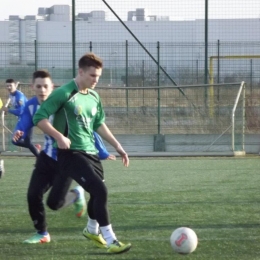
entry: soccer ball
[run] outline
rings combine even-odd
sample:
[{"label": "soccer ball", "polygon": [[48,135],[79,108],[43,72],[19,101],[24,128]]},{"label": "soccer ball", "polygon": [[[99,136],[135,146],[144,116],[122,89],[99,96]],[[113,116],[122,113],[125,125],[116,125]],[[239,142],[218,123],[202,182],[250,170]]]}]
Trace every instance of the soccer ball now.
[{"label": "soccer ball", "polygon": [[192,229],[185,227],[180,227],[173,231],[173,232],[170,238],[170,242],[172,247],[174,251],[180,254],[188,254],[193,252],[196,248],[198,243],[198,239],[196,234]]}]

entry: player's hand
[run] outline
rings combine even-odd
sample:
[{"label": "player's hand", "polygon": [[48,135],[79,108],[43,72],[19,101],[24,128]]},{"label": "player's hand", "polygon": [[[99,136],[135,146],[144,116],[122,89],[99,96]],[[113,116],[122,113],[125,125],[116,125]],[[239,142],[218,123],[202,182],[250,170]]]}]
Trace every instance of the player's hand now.
[{"label": "player's hand", "polygon": [[71,144],[70,138],[69,140],[68,138],[64,136],[60,136],[62,137],[60,138],[57,140],[56,139],[58,147],[58,148],[63,149],[69,149]]},{"label": "player's hand", "polygon": [[108,160],[116,160],[116,156],[112,154],[108,154],[110,155],[105,159]]},{"label": "player's hand", "polygon": [[13,135],[12,139],[15,143],[16,142],[23,136],[24,132],[19,130],[17,130]]},{"label": "player's hand", "polygon": [[122,161],[124,166],[127,167],[129,166],[129,159],[127,154],[124,150],[120,144],[116,147],[116,150],[120,155],[122,157]]},{"label": "player's hand", "polygon": [[123,165],[126,167],[130,166],[129,165],[129,159],[127,154],[126,153],[122,155],[121,154]]},{"label": "player's hand", "polygon": [[2,112],[3,110],[6,114],[7,113],[9,108],[7,107],[2,107]]}]

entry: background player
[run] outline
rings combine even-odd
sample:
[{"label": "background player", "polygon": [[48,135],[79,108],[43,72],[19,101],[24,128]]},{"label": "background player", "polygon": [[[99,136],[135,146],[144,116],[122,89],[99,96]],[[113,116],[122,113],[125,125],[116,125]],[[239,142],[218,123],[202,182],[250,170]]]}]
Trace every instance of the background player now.
[{"label": "background player", "polygon": [[[10,113],[18,117],[18,121],[16,126],[14,130],[14,132],[22,126],[18,125],[20,124],[20,118],[24,110],[27,99],[25,95],[25,94],[18,90],[17,89],[19,82],[16,82],[12,79],[7,79],[6,82],[6,87],[9,93],[9,98],[6,104],[2,109],[6,113]],[[27,148],[37,157],[42,147],[38,144],[34,145],[31,142],[32,130],[28,131],[24,137],[19,139],[17,142],[13,142],[14,145]],[[11,108],[9,108],[9,105],[11,105]]]}]

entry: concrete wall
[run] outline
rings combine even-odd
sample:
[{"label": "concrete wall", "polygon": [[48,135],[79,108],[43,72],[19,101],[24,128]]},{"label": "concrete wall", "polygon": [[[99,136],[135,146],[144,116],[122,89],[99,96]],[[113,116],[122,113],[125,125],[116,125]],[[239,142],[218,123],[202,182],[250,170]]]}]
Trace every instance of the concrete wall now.
[{"label": "concrete wall", "polygon": [[[144,157],[155,156],[159,157],[162,156],[234,156],[234,153],[231,148],[231,135],[226,135],[211,146],[212,141],[216,140],[219,136],[215,135],[164,135],[165,139],[162,143],[166,150],[155,150],[156,146],[162,148],[156,143],[155,135],[115,135],[116,137],[130,156],[140,156]],[[258,155],[260,151],[260,134],[245,135],[245,154]],[[19,152],[25,153],[25,155],[31,155],[28,149],[12,146],[11,148],[15,150],[15,153],[6,152],[7,155],[19,155]],[[38,134],[33,136],[33,142],[43,144],[43,134]],[[114,149],[105,140],[104,142],[108,151],[113,154],[117,154]],[[7,149],[11,147],[6,144]],[[161,135],[160,140],[162,141]]]},{"label": "concrete wall", "polygon": [[[219,136],[215,135],[165,135],[165,151],[154,151],[154,135],[133,135],[129,136],[125,135],[115,135],[129,154],[134,155],[136,154],[149,156],[149,154],[153,154],[155,152],[156,155],[164,155],[189,156],[204,155],[202,156],[225,155],[233,155],[231,144],[231,135],[225,135],[216,141]],[[256,135],[245,135],[245,150],[246,154],[259,154],[260,148],[260,134]],[[109,144],[105,142],[107,148],[111,153],[115,153],[113,148]],[[211,143],[217,141],[213,144]]]}]

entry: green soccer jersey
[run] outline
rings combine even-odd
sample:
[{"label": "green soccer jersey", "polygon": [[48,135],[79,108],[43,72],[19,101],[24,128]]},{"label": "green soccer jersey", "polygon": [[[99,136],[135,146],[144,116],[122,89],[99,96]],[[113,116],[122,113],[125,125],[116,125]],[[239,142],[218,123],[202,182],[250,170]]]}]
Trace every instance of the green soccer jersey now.
[{"label": "green soccer jersey", "polygon": [[44,101],[34,116],[33,121],[36,126],[40,120],[48,119],[50,115],[54,115],[53,126],[62,134],[70,139],[71,143],[70,149],[86,151],[91,154],[97,154],[94,138],[93,131],[96,131],[101,124],[105,121],[105,114],[98,94],[94,90],[89,89],[87,94],[85,94],[78,92],[78,88],[74,80],[60,87],[53,91],[46,101]]}]

